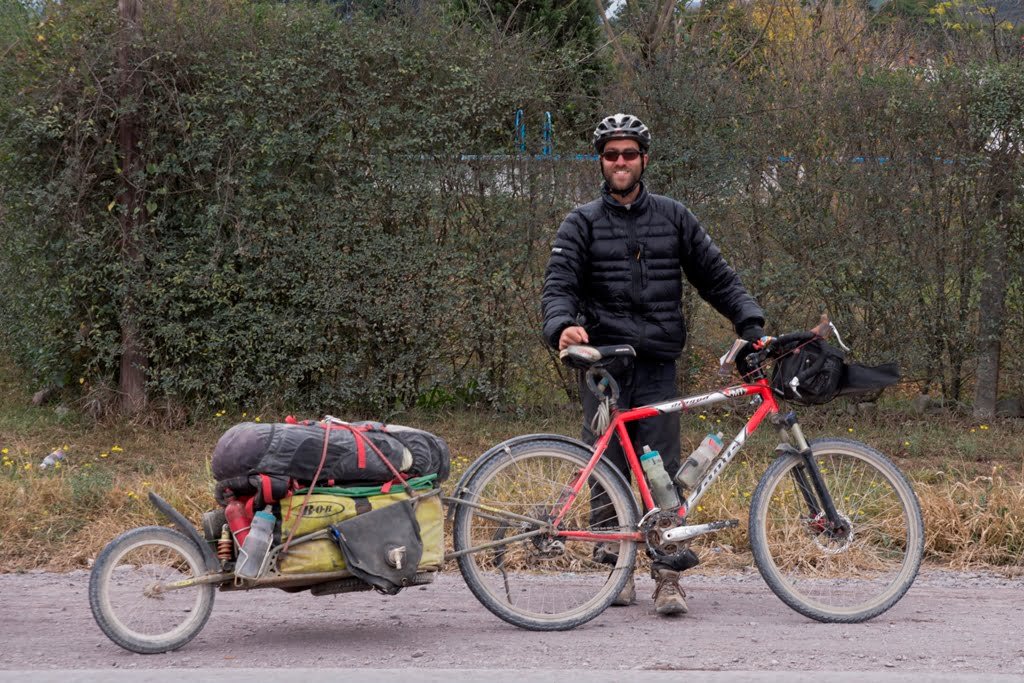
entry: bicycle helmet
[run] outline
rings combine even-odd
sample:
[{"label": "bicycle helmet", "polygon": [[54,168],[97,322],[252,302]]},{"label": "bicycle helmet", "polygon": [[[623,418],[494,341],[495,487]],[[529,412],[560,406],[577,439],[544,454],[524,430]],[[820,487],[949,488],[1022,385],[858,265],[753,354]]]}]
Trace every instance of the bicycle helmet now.
[{"label": "bicycle helmet", "polygon": [[596,128],[593,134],[593,143],[598,153],[602,152],[605,144],[612,139],[633,139],[639,143],[641,151],[647,152],[651,143],[651,133],[644,123],[634,116],[629,114],[617,113],[603,119]]}]

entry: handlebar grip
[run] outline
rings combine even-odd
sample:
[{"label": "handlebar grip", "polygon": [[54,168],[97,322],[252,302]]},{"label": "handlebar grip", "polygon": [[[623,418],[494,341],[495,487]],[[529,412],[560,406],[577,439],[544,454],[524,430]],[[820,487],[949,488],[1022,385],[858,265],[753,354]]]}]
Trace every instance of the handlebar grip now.
[{"label": "handlebar grip", "polygon": [[781,352],[786,350],[793,345],[809,341],[817,337],[817,333],[809,332],[796,332],[782,335],[775,340],[774,347],[774,351]]}]

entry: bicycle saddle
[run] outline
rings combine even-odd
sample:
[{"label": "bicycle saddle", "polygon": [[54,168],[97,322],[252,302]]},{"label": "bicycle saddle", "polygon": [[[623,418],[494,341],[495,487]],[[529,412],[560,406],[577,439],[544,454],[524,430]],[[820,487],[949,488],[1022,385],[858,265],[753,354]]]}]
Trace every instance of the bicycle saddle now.
[{"label": "bicycle saddle", "polygon": [[571,345],[558,354],[563,363],[571,367],[583,369],[606,367],[621,359],[627,362],[636,357],[636,353],[633,347],[629,345],[592,346],[588,345]]}]

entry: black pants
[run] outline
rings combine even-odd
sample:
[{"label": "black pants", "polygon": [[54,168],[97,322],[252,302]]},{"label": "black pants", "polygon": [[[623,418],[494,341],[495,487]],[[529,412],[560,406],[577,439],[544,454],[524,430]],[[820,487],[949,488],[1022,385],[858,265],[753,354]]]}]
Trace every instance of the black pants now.
[{"label": "black pants", "polygon": [[[679,396],[676,380],[676,364],[672,361],[665,362],[637,359],[632,368],[613,375],[621,390],[617,406],[621,409],[632,408],[673,399]],[[680,465],[680,412],[674,412],[627,424],[627,431],[634,449],[639,457],[644,445],[660,452],[667,472],[673,478]],[[616,520],[608,495],[600,485],[592,482],[590,523],[595,527],[615,526]],[[652,573],[656,578],[659,569],[682,571],[696,566],[700,560],[692,550],[685,548],[676,555],[653,558]],[[589,390],[581,372],[580,387],[584,416],[582,439],[591,446],[597,439],[590,426],[600,402]],[[613,435],[603,457],[622,472],[627,482],[631,481],[631,471],[617,437]],[[595,561],[611,564],[617,562],[617,544],[602,544],[594,550]]]},{"label": "black pants", "polygon": [[[632,367],[613,376],[620,388],[619,409],[632,408],[672,399],[679,396],[676,381],[676,365],[674,361],[653,361],[637,358]],[[639,457],[644,445],[660,452],[665,467],[670,476],[674,476],[680,465],[680,413],[674,412],[627,424],[627,429],[634,449]],[[607,526],[615,518],[607,495],[601,485],[593,485],[591,497],[591,523],[595,526]],[[598,439],[589,426],[601,402],[591,393],[581,375],[580,386],[584,416],[582,440],[591,445]],[[630,470],[618,438],[613,435],[603,458],[622,472],[627,481],[631,481]]]}]

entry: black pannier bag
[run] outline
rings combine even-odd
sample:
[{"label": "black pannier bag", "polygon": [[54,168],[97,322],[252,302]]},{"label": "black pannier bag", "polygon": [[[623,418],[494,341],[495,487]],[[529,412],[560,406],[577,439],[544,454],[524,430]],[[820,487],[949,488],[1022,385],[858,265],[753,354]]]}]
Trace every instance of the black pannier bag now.
[{"label": "black pannier bag", "polygon": [[392,471],[382,460],[382,456],[403,476],[413,477],[437,475],[437,483],[447,479],[450,469],[450,453],[445,440],[428,432],[409,427],[371,422],[331,424],[329,436],[326,423],[308,422],[302,423],[242,423],[234,426],[222,435],[215,448],[211,463],[212,474],[217,482],[215,494],[220,502],[224,502],[226,489],[239,496],[261,494],[261,502],[270,503],[281,499],[295,482],[303,486],[310,485],[324,456],[324,440],[328,436],[327,451],[317,485],[321,486],[382,483],[394,479]]},{"label": "black pannier bag", "polygon": [[802,405],[820,405],[833,400],[839,396],[859,394],[877,391],[898,382],[900,377],[897,363],[889,363],[874,367],[847,362],[844,352],[832,346],[819,337],[791,349],[782,356],[775,365],[771,382],[772,390],[785,400]]}]

